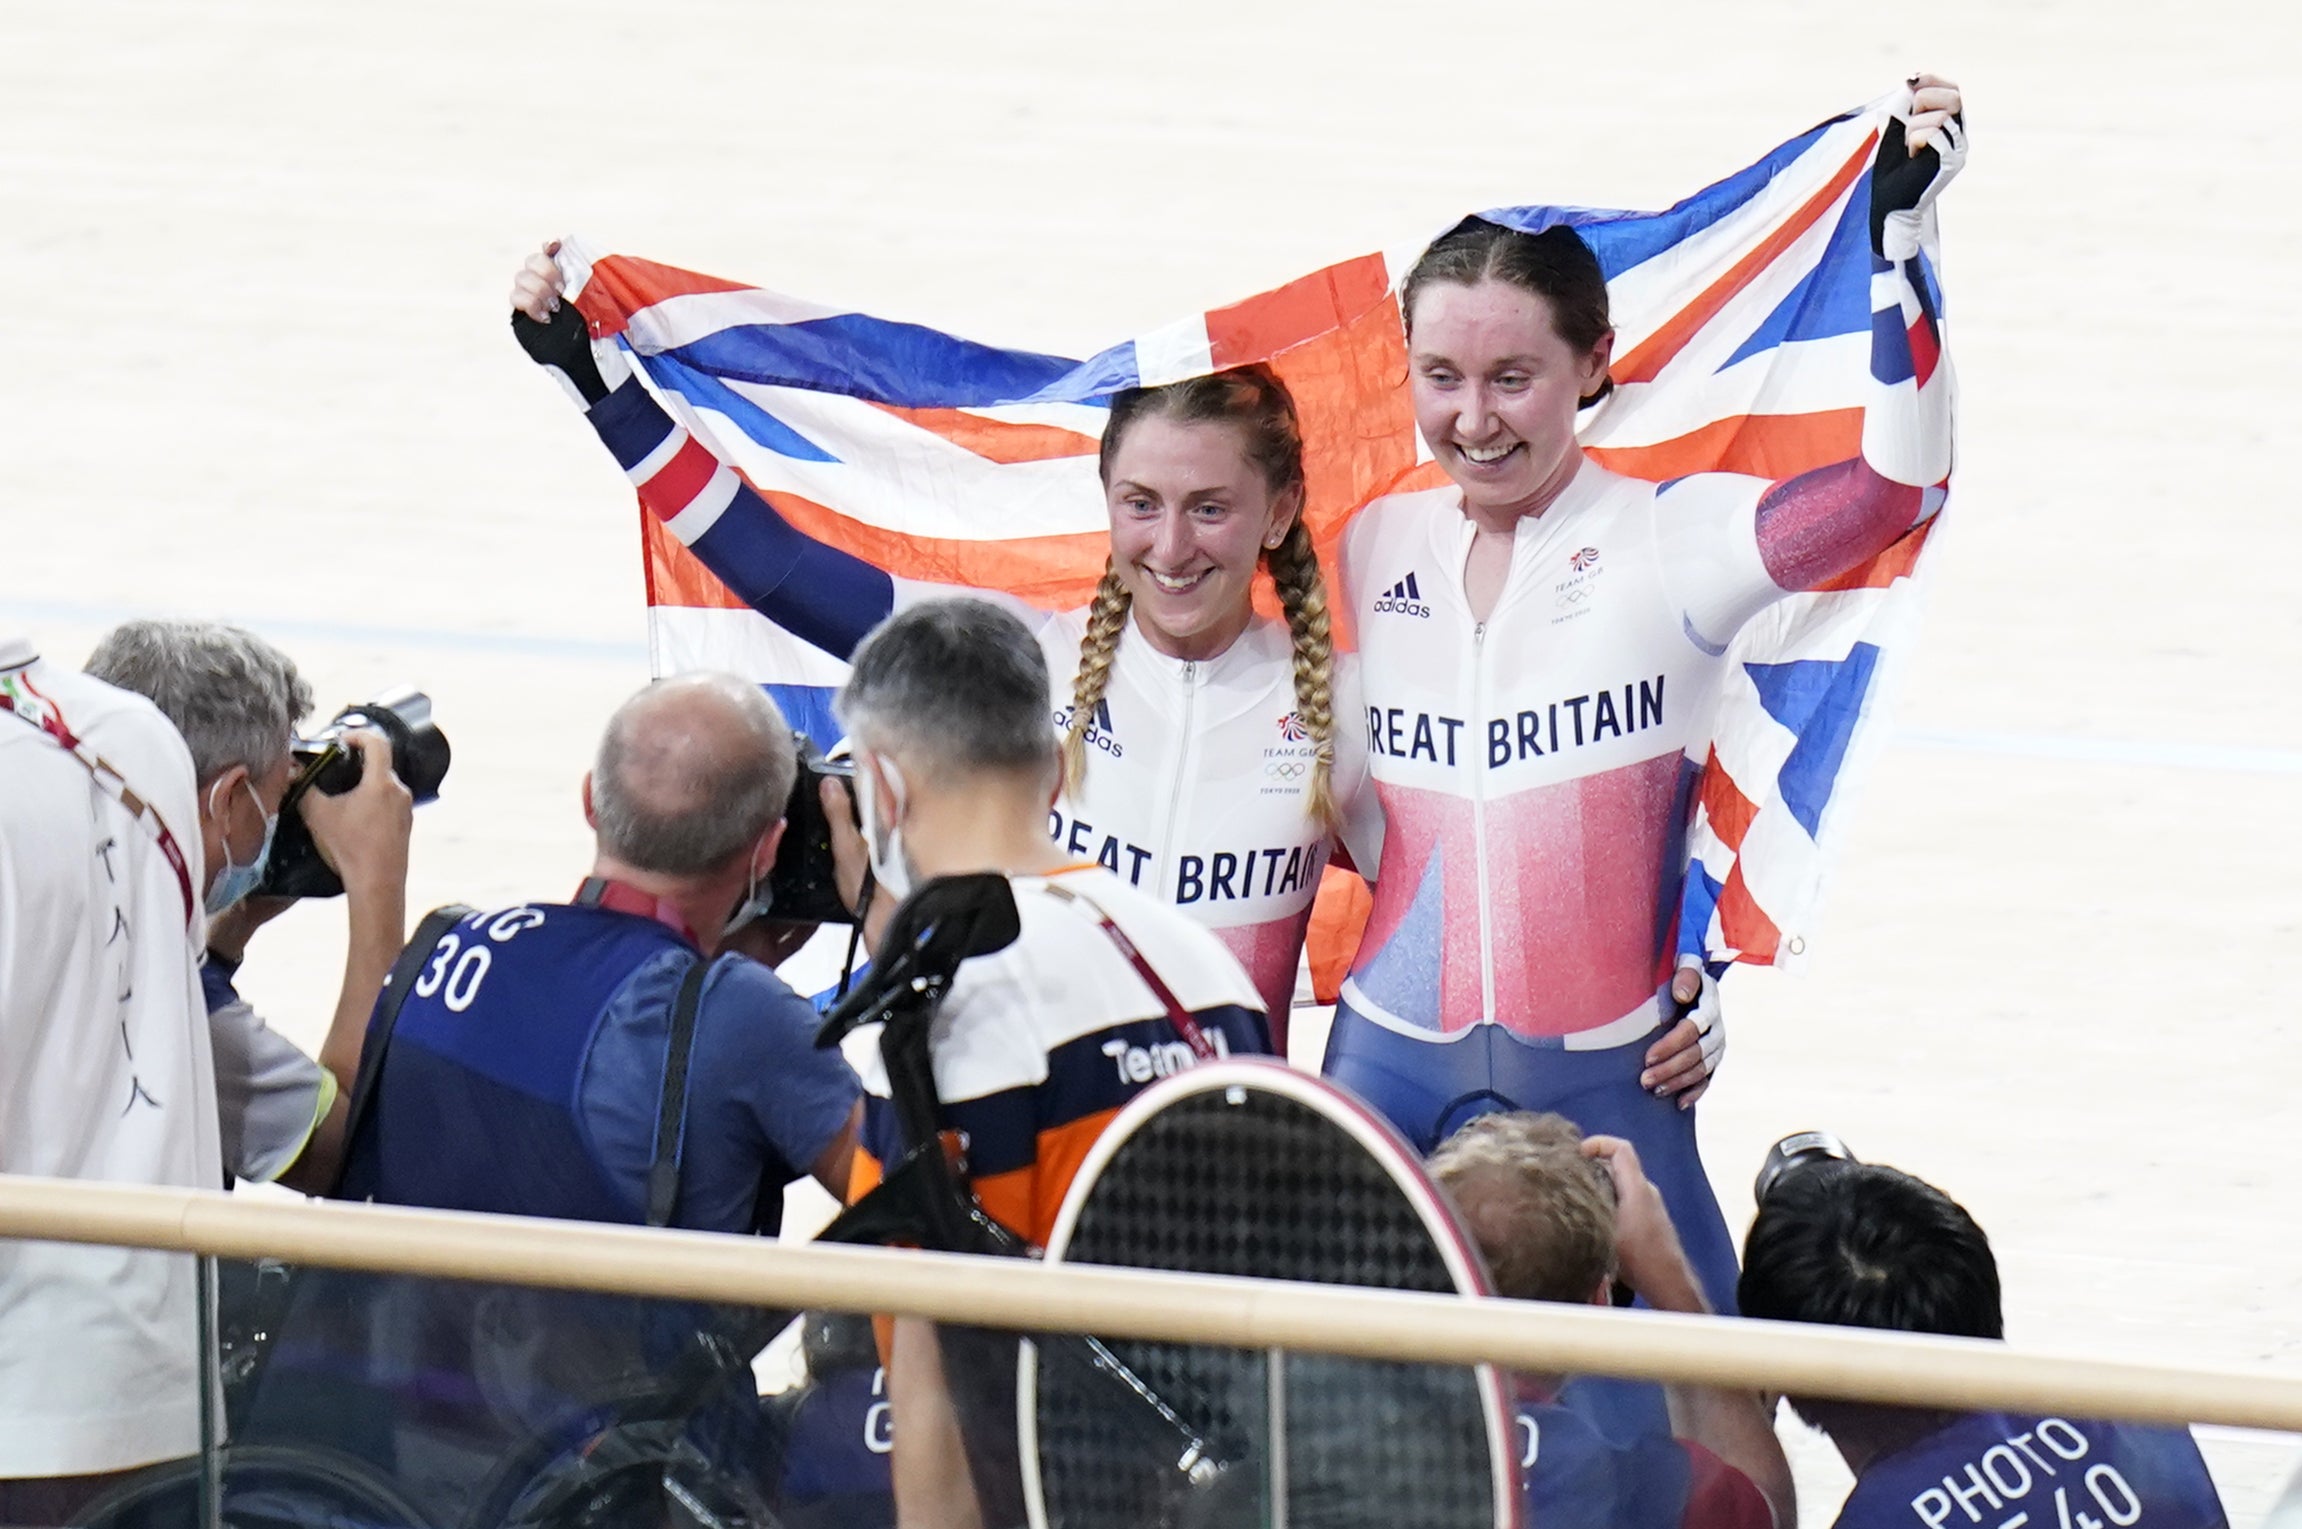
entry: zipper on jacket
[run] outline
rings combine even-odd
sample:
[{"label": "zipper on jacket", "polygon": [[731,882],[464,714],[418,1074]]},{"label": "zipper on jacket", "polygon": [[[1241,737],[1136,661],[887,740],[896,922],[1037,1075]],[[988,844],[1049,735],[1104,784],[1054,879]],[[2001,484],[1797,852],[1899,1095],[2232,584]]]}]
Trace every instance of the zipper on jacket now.
[{"label": "zipper on jacket", "polygon": [[1199,665],[1194,661],[1185,661],[1182,666],[1183,694],[1183,713],[1181,725],[1181,747],[1176,765],[1174,782],[1166,817],[1160,828],[1158,887],[1163,900],[1172,901],[1172,895],[1167,892],[1166,873],[1172,868],[1174,830],[1179,818],[1184,789],[1192,774],[1190,763],[1195,743],[1193,724]]},{"label": "zipper on jacket", "polygon": [[1474,848],[1480,952],[1482,1019],[1490,1023],[1496,1019],[1494,946],[1485,814],[1485,779],[1486,775],[1483,653],[1486,622],[1476,622],[1472,633],[1470,719],[1474,732],[1472,747],[1477,750],[1471,772]]}]

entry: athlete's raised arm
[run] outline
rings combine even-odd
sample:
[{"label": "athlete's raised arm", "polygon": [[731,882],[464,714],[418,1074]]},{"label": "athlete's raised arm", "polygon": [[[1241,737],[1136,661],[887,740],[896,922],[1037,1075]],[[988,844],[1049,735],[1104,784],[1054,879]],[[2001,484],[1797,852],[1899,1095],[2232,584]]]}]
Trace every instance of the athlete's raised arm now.
[{"label": "athlete's raised arm", "polygon": [[1950,380],[1942,352],[1939,316],[1917,268],[1921,238],[1933,201],[1966,160],[1966,141],[1957,86],[1932,76],[1919,76],[1914,83],[1910,117],[1888,120],[1872,173],[1872,348],[1860,457],[1777,483],[1762,496],[1755,519],[1758,544],[1769,573],[1783,590],[1805,589],[1844,572],[1890,545],[1921,518],[1924,490],[1946,478],[1950,468]]},{"label": "athlete's raised arm", "polygon": [[[1748,549],[1703,560],[1718,575],[1711,588],[1682,590],[1693,625],[1719,644],[1778,592],[1811,589],[1877,555],[1930,513],[1924,492],[1945,479],[1951,467],[1951,380],[1936,304],[1919,270],[1918,253],[1935,198],[1963,166],[1968,148],[1958,87],[1933,75],[1914,78],[1908,110],[1891,118],[1882,134],[1871,177],[1872,333],[1860,456],[1766,485],[1747,477],[1711,473],[1684,480],[1664,491],[1664,522],[1692,530],[1705,522],[1734,525],[1731,535],[1747,549],[1754,540],[1758,567],[1751,567]],[[1747,532],[1729,506],[1754,490],[1758,491]],[[1729,513],[1724,523],[1699,514],[1707,498]],[[1748,572],[1741,581],[1728,576],[1737,567]]]},{"label": "athlete's raised arm", "polygon": [[637,490],[642,503],[740,598],[793,634],[843,660],[895,604],[894,581],[886,571],[801,533],[667,413],[634,377],[619,348],[592,345],[585,321],[564,298],[561,276],[548,251],[531,257],[516,276],[512,297],[514,335],[535,362],[557,374]]}]

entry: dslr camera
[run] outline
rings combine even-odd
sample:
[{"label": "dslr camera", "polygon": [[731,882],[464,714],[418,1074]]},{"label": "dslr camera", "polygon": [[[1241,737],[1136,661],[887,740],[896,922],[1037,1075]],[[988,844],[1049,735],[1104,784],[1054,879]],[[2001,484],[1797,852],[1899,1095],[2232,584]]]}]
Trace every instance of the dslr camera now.
[{"label": "dslr camera", "polygon": [[827,777],[840,779],[847,787],[853,819],[860,828],[860,808],[853,795],[854,762],[847,758],[827,758],[805,733],[793,730],[799,770],[785,810],[786,830],[770,873],[752,910],[758,916],[791,923],[856,923],[854,912],[841,901],[837,890],[829,823],[821,805],[820,784]]},{"label": "dslr camera", "polygon": [[338,896],[345,888],[321,856],[298,807],[307,792],[333,796],[353,791],[362,777],[364,755],[346,739],[349,732],[364,728],[381,733],[391,745],[393,770],[419,805],[436,799],[452,758],[448,741],[433,722],[431,703],[425,694],[404,686],[372,702],[345,707],[316,735],[291,741],[292,772],[264,876],[252,895],[294,898]]},{"label": "dslr camera", "polygon": [[1762,1206],[1782,1182],[1814,1165],[1834,1161],[1852,1163],[1860,1162],[1841,1139],[1827,1131],[1805,1131],[1785,1136],[1769,1149],[1754,1183],[1754,1200]]}]

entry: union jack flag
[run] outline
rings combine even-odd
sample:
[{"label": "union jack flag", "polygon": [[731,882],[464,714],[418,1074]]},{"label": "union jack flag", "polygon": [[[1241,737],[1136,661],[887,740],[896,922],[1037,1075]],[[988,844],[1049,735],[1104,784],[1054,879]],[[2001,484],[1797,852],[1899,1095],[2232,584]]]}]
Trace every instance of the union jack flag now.
[{"label": "union jack flag", "polygon": [[[1308,469],[1307,522],[1327,559],[1353,510],[1382,494],[1443,484],[1413,425],[1397,290],[1421,243],[1338,262],[1285,285],[1116,344],[1085,361],[1007,349],[618,254],[595,258],[571,240],[560,257],[594,335],[618,337],[642,378],[685,427],[806,534],[905,578],[1003,590],[1051,610],[1088,603],[1108,547],[1094,455],[1111,393],[1265,361],[1289,384],[1303,417]],[[1617,332],[1611,397],[1583,417],[1583,445],[1608,469],[1657,482],[1714,469],[1782,478],[1858,455],[1872,320],[1867,175],[1887,101],[1834,117],[1664,212],[1535,205],[1486,210],[1484,217],[1527,230],[1573,224],[1606,269]],[[1908,644],[1916,573],[1936,515],[1861,569],[1773,605],[1735,639],[1693,821],[1678,947],[1716,961],[1775,963],[1802,953],[1850,768],[1872,740],[1882,669]],[[836,735],[827,704],[845,666],[735,598],[684,546],[682,526],[640,516],[655,672],[707,667],[754,675],[820,743]]]}]

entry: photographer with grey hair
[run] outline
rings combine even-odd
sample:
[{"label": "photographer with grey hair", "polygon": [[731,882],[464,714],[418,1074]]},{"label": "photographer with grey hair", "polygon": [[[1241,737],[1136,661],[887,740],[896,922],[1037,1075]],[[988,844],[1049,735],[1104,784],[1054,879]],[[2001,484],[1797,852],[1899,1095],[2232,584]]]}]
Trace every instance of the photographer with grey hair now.
[{"label": "photographer with grey hair", "polygon": [[[1009,878],[1021,929],[1013,944],[961,964],[933,1027],[931,1066],[944,1127],[965,1143],[965,1177],[985,1212],[1027,1243],[1044,1245],[1069,1182],[1102,1122],[1155,1078],[1214,1056],[1268,1051],[1268,1033],[1255,986],[1213,933],[1098,864],[1070,859],[1048,837],[1046,820],[1060,782],[1045,660],[1035,639],[1015,616],[983,600],[937,598],[896,613],[858,647],[836,709],[852,745],[864,848],[884,900],[867,911],[866,939],[878,939],[886,906],[932,878],[989,871]],[[916,1526],[1006,1523],[1014,1512],[1012,1392],[953,1401],[934,1324],[898,1318],[887,1368],[899,1521]],[[884,1069],[865,1068],[872,1101],[856,1183],[866,1188],[910,1148],[888,1103]],[[972,1388],[1012,1383],[1013,1336],[1006,1336],[1004,1358],[949,1366]]]},{"label": "photographer with grey hair", "polygon": [[569,903],[540,901],[428,923],[410,946],[412,980],[379,1005],[369,1033],[375,1081],[351,1143],[342,1194],[396,1204],[734,1232],[777,1232],[785,1184],[811,1173],[834,1194],[844,1193],[860,1110],[858,1083],[838,1052],[815,1049],[816,1012],[764,965],[721,948],[726,932],[774,863],[797,767],[791,730],[761,688],[727,674],[695,673],[662,680],[625,701],[609,722],[581,797],[597,839],[593,869]]},{"label": "photographer with grey hair", "polygon": [[136,620],[118,626],[102,639],[87,664],[88,674],[153,702],[183,738],[192,756],[205,878],[202,900],[209,919],[201,978],[214,1052],[220,1130],[226,1167],[235,1177],[321,1193],[332,1187],[340,1170],[348,1101],[369,1012],[405,937],[405,888],[412,817],[411,795],[393,772],[389,744],[374,732],[352,735],[364,758],[360,785],[340,796],[308,791],[294,803],[321,854],[343,883],[349,936],[339,999],[316,1062],[265,1024],[233,986],[251,934],[293,901],[248,896],[264,876],[277,822],[291,786],[291,730],[312,707],[311,691],[291,660],[265,640],[237,627],[199,620]]}]

